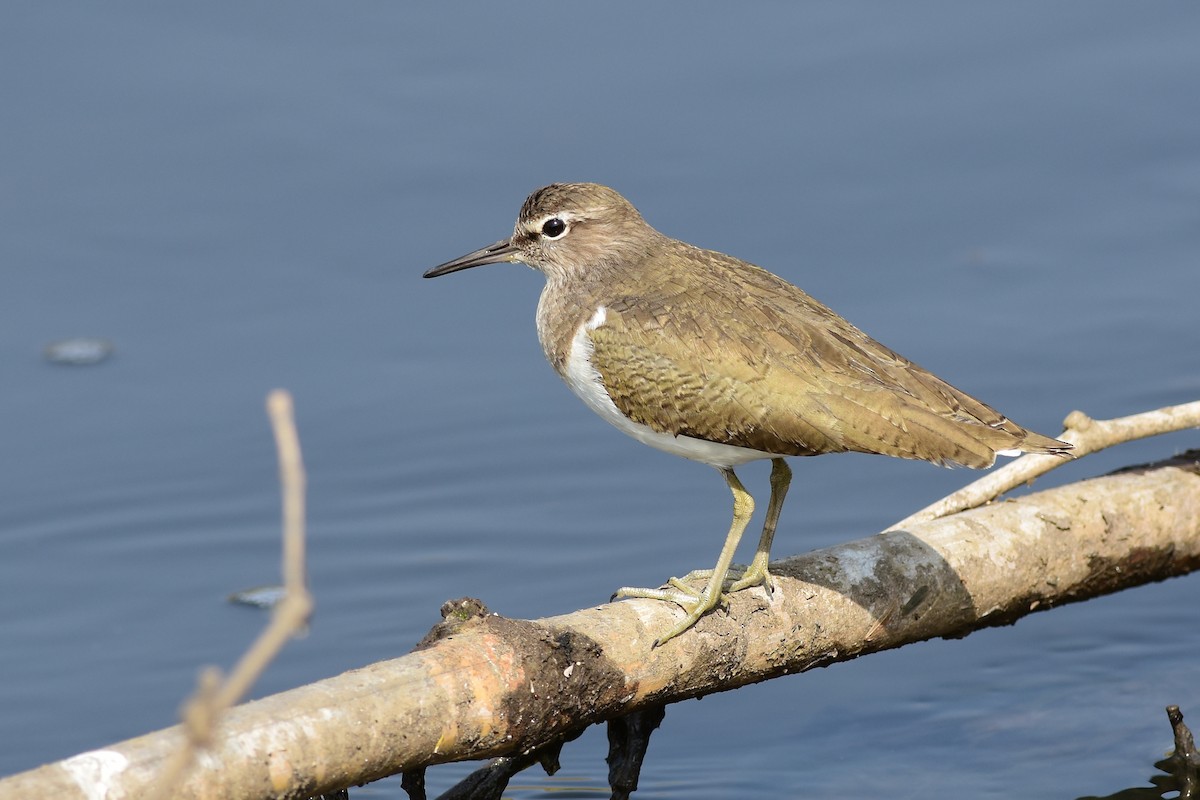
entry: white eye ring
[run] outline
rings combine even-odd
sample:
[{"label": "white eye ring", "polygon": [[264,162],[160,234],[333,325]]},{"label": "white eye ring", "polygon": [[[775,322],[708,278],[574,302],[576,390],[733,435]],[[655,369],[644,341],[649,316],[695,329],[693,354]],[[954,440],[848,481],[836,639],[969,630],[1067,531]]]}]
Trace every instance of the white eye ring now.
[{"label": "white eye ring", "polygon": [[568,231],[568,224],[560,217],[556,216],[548,219],[543,223],[540,229],[541,235],[546,238],[552,240],[561,238]]}]

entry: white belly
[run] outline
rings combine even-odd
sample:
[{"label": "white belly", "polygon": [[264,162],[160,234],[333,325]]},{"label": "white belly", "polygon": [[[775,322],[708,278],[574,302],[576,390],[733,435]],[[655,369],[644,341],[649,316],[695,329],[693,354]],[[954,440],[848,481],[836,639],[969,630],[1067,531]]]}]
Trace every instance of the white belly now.
[{"label": "white belly", "polygon": [[634,439],[660,450],[717,467],[733,467],[755,460],[775,457],[771,453],[684,436],[676,436],[657,432],[645,425],[632,421],[621,413],[608,395],[599,373],[592,364],[593,345],[588,333],[603,324],[606,316],[606,310],[602,305],[593,317],[578,330],[572,341],[563,378],[570,388],[590,408],[601,417]]}]

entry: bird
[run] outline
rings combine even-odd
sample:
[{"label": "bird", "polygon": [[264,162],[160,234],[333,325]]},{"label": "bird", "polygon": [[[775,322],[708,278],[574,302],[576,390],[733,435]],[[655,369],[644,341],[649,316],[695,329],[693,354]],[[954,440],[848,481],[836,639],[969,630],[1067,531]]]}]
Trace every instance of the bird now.
[{"label": "bird", "polygon": [[[669,237],[649,225],[634,206],[614,189],[595,183],[555,183],[535,190],[523,203],[511,236],[425,271],[426,279],[488,264],[521,262],[546,276],[536,313],[537,333],[546,358],[565,383],[592,411],[640,443],[717,468],[733,495],[733,518],[715,567],[670,580],[661,588],[620,587],[612,598],[650,598],[679,605],[684,617],[654,641],[655,648],[687,631],[731,593],[761,586],[771,596],[770,550],[792,474],[786,458],[856,451],[924,461],[943,466],[990,467],[999,455],[1068,454],[1072,445],[1028,430],[878,342],[796,286],[759,266]],[[770,495],[761,535],[752,561],[746,567],[731,566],[734,553],[754,510],[754,501],[735,473],[735,468],[759,459],[771,459]]]}]

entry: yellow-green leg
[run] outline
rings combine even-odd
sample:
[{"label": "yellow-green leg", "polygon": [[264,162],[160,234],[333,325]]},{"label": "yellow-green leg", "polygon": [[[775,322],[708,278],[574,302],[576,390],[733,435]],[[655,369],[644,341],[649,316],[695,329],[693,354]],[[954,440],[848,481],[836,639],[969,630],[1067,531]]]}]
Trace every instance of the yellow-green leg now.
[{"label": "yellow-green leg", "polygon": [[722,472],[733,495],[733,519],[720,555],[704,589],[698,592],[672,579],[673,589],[651,589],[622,587],[614,594],[614,598],[646,598],[657,599],[677,603],[686,613],[685,618],[665,634],[657,639],[653,646],[660,645],[692,627],[703,615],[718,604],[722,595],[722,587],[736,548],[753,512],[755,502],[731,469],[722,467]]},{"label": "yellow-green leg", "polygon": [[792,477],[792,473],[784,458],[775,458],[772,462],[772,470],[770,478],[771,492],[762,533],[753,560],[738,579],[727,590],[732,592],[762,584],[769,595],[773,593],[773,585],[768,569],[770,551],[782,508]]},{"label": "yellow-green leg", "polygon": [[[753,560],[749,566],[732,565],[726,575],[726,579],[731,575],[736,577],[724,592],[728,593],[762,585],[769,595],[774,591],[768,568],[771,548],[784,500],[791,482],[792,473],[784,458],[774,458],[770,479],[771,493],[763,529]],[[673,578],[668,582],[677,589],[696,593],[685,581],[705,580],[711,578],[715,570],[696,570],[681,578]]]}]

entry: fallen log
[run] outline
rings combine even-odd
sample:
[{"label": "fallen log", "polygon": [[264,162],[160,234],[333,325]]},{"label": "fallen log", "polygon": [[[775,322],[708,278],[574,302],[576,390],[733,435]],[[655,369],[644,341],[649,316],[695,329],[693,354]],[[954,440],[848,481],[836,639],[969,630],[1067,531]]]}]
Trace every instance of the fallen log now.
[{"label": "fallen log", "polygon": [[[471,601],[447,605],[446,618],[413,653],[233,708],[220,719],[213,741],[171,793],[175,798],[303,798],[444,762],[533,753],[578,732],[582,727],[644,708],[721,691],[934,637],[960,637],[980,628],[1011,623],[1029,613],[1200,569],[1200,450],[1173,459],[1037,493],[772,563],[777,588],[771,601],[758,589],[741,592],[686,634],[654,650],[650,643],[682,613],[669,603],[636,599],[537,620],[514,620],[486,613]],[[140,798],[186,737],[178,725],[0,780],[0,798]]]}]

